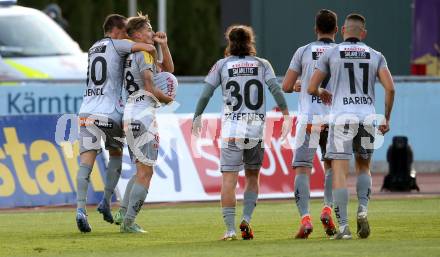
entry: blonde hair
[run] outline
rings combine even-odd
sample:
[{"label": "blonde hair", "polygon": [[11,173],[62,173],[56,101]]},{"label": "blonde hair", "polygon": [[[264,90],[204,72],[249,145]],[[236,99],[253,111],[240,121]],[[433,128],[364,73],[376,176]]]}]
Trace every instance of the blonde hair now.
[{"label": "blonde hair", "polygon": [[129,18],[127,23],[126,28],[127,33],[130,37],[136,32],[146,26],[147,27],[151,27],[150,21],[148,15],[144,15],[140,12],[138,12],[138,16],[132,17]]}]

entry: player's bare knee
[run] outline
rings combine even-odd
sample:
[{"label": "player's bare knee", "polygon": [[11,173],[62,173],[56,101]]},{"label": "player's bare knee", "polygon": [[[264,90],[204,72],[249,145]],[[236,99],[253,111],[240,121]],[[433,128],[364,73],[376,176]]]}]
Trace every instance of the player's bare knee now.
[{"label": "player's bare knee", "polygon": [[303,174],[310,175],[311,171],[311,168],[310,167],[298,166],[300,167],[295,167],[295,170],[296,174]]},{"label": "player's bare knee", "polygon": [[110,149],[109,150],[109,155],[113,157],[118,157],[123,155],[123,153],[122,149],[118,148],[112,148]]},{"label": "player's bare knee", "polygon": [[95,161],[97,153],[95,150],[91,150],[84,152],[80,154],[80,163],[85,165],[90,166],[92,167]]}]

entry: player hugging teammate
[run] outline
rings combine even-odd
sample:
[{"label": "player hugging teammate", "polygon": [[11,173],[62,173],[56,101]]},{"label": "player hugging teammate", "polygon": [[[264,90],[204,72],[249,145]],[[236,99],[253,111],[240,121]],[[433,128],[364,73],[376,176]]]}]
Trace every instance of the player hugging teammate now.
[{"label": "player hugging teammate", "polygon": [[[145,199],[153,170],[152,166],[157,157],[158,135],[154,130],[156,126],[153,106],[157,106],[156,100],[166,103],[172,102],[175,93],[170,95],[165,95],[166,89],[156,90],[153,83],[153,75],[159,69],[172,72],[174,67],[168,47],[166,34],[161,32],[154,33],[146,16],[132,17],[129,21],[129,33],[132,40],[125,40],[127,36],[126,28],[127,22],[126,18],[120,15],[112,14],[107,17],[103,25],[105,37],[94,44],[90,49],[88,55],[89,64],[87,78],[87,85],[79,115],[80,119],[80,166],[77,177],[77,209],[76,220],[78,228],[81,232],[91,232],[91,227],[87,221],[86,203],[89,178],[97,155],[101,150],[101,139],[103,139],[110,156],[106,176],[104,198],[98,206],[98,211],[102,214],[105,222],[121,224],[121,232],[144,232],[141,228],[134,223],[134,218],[139,211]],[[110,201],[121,174],[123,140],[124,134],[122,122],[123,114],[126,121],[124,126],[128,139],[132,160],[136,162],[137,173],[130,181],[120,209],[114,220],[110,208]],[[162,63],[156,63],[154,42],[159,43],[164,56]],[[128,95],[128,108],[124,112],[124,105],[125,99],[121,96],[123,81]],[[127,56],[131,65],[125,65],[124,79],[122,73]],[[174,75],[168,73],[162,73],[171,78],[175,81]],[[141,109],[137,115],[130,115],[135,111]],[[139,139],[143,134],[147,139]]]}]

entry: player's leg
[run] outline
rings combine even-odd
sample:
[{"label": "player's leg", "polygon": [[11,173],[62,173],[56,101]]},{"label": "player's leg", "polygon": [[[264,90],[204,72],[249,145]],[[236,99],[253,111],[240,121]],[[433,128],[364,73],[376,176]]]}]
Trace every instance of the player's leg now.
[{"label": "player's leg", "polygon": [[103,198],[97,207],[97,211],[103,215],[103,219],[109,223],[113,223],[114,221],[113,217],[111,213],[111,198],[113,194],[120,177],[121,173],[122,163],[122,149],[116,148],[109,148],[109,159],[106,176],[105,183],[104,194]]},{"label": "player's leg", "polygon": [[237,146],[236,141],[226,141],[222,143],[220,160],[222,175],[221,202],[222,212],[224,223],[226,228],[226,232],[222,239],[225,240],[233,240],[237,239],[236,235],[235,226],[236,202],[236,188],[238,177],[238,172],[243,169],[243,149]]},{"label": "player's leg", "polygon": [[329,133],[326,157],[331,161],[331,166],[333,174],[333,202],[335,214],[339,225],[339,233],[336,234],[335,239],[351,239],[352,237],[348,224],[348,207],[349,195],[346,182],[349,170],[349,160],[351,159],[353,151],[353,138],[357,131],[356,124],[345,125],[341,124],[336,125],[332,124],[329,129]]},{"label": "player's leg", "polygon": [[364,159],[358,155],[356,158],[356,169],[357,179],[356,188],[358,200],[357,221],[357,235],[361,238],[367,238],[370,234],[370,228],[367,217],[368,205],[370,199],[372,183],[371,175],[370,170],[370,158]]},{"label": "player's leg", "polygon": [[130,193],[129,202],[126,214],[123,222],[121,225],[121,232],[136,233],[145,233],[145,231],[136,224],[135,225],[135,220],[143,205],[147,196],[150,183],[153,173],[153,167],[139,162],[136,165],[137,171],[136,178]]},{"label": "player's leg", "polygon": [[109,160],[107,168],[104,191],[104,195],[101,201],[98,206],[97,211],[103,215],[103,219],[110,223],[115,222],[111,213],[111,199],[118,182],[121,174],[122,164],[122,153],[123,145],[122,141],[123,133],[120,123],[121,118],[121,114],[119,112],[115,111],[108,120],[108,123],[112,125],[102,129],[105,134],[105,142],[106,148],[109,152]]},{"label": "player's leg", "polygon": [[253,239],[254,235],[253,236],[253,231],[250,225],[251,223],[252,215],[255,209],[257,203],[259,190],[259,169],[245,169],[245,190],[243,196],[243,214],[240,225],[240,229],[242,232],[242,238],[246,240]]},{"label": "player's leg", "polygon": [[101,147],[100,142],[102,134],[99,128],[93,125],[95,117],[87,114],[80,114],[79,122],[80,124],[79,138],[80,148],[80,163],[76,178],[77,184],[77,204],[76,221],[78,229],[82,232],[91,232],[91,227],[88,222],[86,209],[88,186],[90,177],[97,154],[101,151]]},{"label": "player's leg", "polygon": [[150,116],[143,117],[143,121],[130,121],[132,127],[126,131],[126,136],[130,151],[131,160],[136,163],[137,172],[133,183],[129,192],[129,196],[127,196],[128,192],[126,188],[126,190],[123,201],[126,201],[126,197],[128,197],[128,205],[121,227],[121,232],[136,233],[143,233],[145,232],[140,226],[135,223],[135,219],[142,207],[147,195],[154,169],[153,168],[157,159],[158,155],[159,138],[157,133],[157,129],[154,116]]},{"label": "player's leg", "polygon": [[259,171],[261,167],[263,161],[264,155],[264,145],[262,140],[246,140],[245,145],[243,152],[243,157],[245,172],[245,186],[243,204],[243,216],[241,220],[240,227],[242,234],[242,238],[245,240],[253,239],[254,235],[251,225],[252,215],[255,209],[257,203],[259,190]]},{"label": "player's leg", "polygon": [[370,170],[371,157],[373,152],[374,144],[374,137],[371,135],[374,134],[374,129],[372,126],[368,127],[360,126],[359,131],[354,140],[355,164],[357,179],[356,188],[358,200],[357,223],[357,235],[361,238],[367,238],[370,234],[370,228],[367,217],[368,205],[371,194],[372,180]]},{"label": "player's leg", "polygon": [[126,214],[129,202],[130,193],[132,189],[134,183],[136,179],[136,175],[133,175],[129,180],[126,187],[124,194],[120,203],[120,207],[118,211],[115,213],[114,217],[114,221],[116,225],[121,225]]},{"label": "player's leg", "polygon": [[313,164],[313,160],[316,150],[317,145],[317,140],[319,140],[319,135],[311,135],[311,126],[307,124],[298,124],[297,129],[295,145],[295,152],[292,165],[296,173],[294,181],[294,189],[295,201],[301,218],[300,227],[295,237],[299,239],[306,239],[313,231],[309,206],[310,196],[310,175]]},{"label": "player's leg", "polygon": [[322,225],[323,223],[324,230],[328,236],[333,236],[337,231],[334,223],[332,217],[333,198],[332,191],[332,178],[333,174],[331,170],[331,160],[325,159],[327,141],[328,137],[328,127],[326,124],[323,128],[320,134],[320,141],[319,141],[322,157],[323,162],[324,160],[324,168],[325,172],[324,185],[324,205],[321,212],[320,218]]},{"label": "player's leg", "polygon": [[238,176],[238,171],[222,171],[222,177],[221,200],[221,204],[224,223],[226,227],[226,232],[222,240],[235,240],[236,238],[235,224],[236,204],[236,188]]},{"label": "player's leg", "polygon": [[86,208],[88,187],[89,183],[90,175],[96,158],[97,152],[94,150],[90,150],[80,154],[80,162],[79,169],[77,175],[77,207],[76,220],[78,229],[82,232],[91,232],[91,227],[88,222]]}]

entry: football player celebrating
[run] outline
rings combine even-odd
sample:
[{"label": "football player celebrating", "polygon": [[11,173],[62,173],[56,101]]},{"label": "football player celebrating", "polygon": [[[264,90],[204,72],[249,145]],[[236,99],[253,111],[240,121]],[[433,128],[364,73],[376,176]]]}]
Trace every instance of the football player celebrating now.
[{"label": "football player celebrating", "polygon": [[[319,97],[309,95],[307,92],[307,86],[315,68],[315,65],[320,56],[328,49],[334,46],[334,39],[337,32],[337,17],[335,13],[329,10],[322,9],[318,12],[315,18],[315,32],[317,36],[317,40],[297,49],[292,59],[283,81],[283,91],[287,93],[295,92],[299,92],[297,128],[296,131],[295,152],[292,166],[296,172],[294,187],[296,204],[298,208],[301,219],[300,228],[295,238],[307,238],[313,230],[311,219],[309,206],[310,192],[310,175],[314,156],[319,142],[320,150],[324,158],[328,132],[328,125],[326,120],[329,110],[328,106],[324,105]],[[321,213],[321,221],[324,227],[326,234],[330,236],[334,235],[336,231],[331,215],[332,201],[332,179],[331,164],[329,160],[323,158],[325,171],[324,192],[324,206]],[[329,77],[320,86],[324,88],[329,88],[328,81]],[[301,77],[301,83],[295,83],[300,75]]]},{"label": "football player celebrating", "polygon": [[259,187],[259,171],[262,164],[264,152],[264,145],[262,141],[266,115],[265,102],[265,86],[269,88],[284,116],[282,136],[286,136],[290,130],[291,124],[287,105],[270,63],[266,60],[256,56],[254,33],[251,27],[242,25],[235,25],[228,28],[226,32],[227,47],[225,51],[225,58],[218,60],[206,78],[203,93],[198,102],[194,116],[192,129],[193,135],[198,136],[201,129],[201,115],[217,87],[221,85],[223,98],[222,129],[221,136],[222,144],[220,161],[222,176],[221,203],[224,222],[226,226],[226,232],[222,240],[236,240],[235,219],[236,195],[235,193],[239,171],[244,169],[246,182],[243,205],[243,215],[240,226],[243,239],[252,239],[254,235],[250,224],[252,215],[257,202]]},{"label": "football player celebrating", "polygon": [[[339,232],[334,239],[351,239],[352,236],[348,226],[347,208],[349,197],[346,180],[349,169],[349,162],[354,152],[357,177],[356,187],[358,200],[357,223],[357,233],[360,238],[367,238],[370,234],[370,229],[367,217],[368,203],[370,198],[372,182],[370,171],[370,162],[374,147],[375,125],[377,118],[375,114],[375,88],[374,88],[377,76],[385,89],[385,120],[379,127],[380,133],[385,134],[389,129],[389,124],[394,98],[394,84],[384,56],[379,52],[366,45],[362,40],[366,37],[365,18],[358,14],[351,14],[346,17],[342,32],[344,42],[326,51],[324,55],[318,60],[316,68],[309,83],[308,92],[319,97],[327,104],[331,104],[329,133],[326,158],[332,160],[334,209],[339,225]],[[330,91],[319,86],[330,73]]]},{"label": "football player celebrating", "polygon": [[106,148],[109,152],[109,160],[105,185],[104,199],[99,204],[98,211],[103,214],[104,220],[113,223],[110,207],[110,200],[121,173],[123,137],[122,124],[122,102],[121,98],[122,80],[122,67],[124,59],[129,53],[143,50],[155,52],[155,47],[144,43],[134,43],[123,39],[127,37],[125,26],[126,18],[120,15],[113,14],[106,17],[103,26],[105,37],[92,45],[88,52],[87,84],[84,92],[83,99],[79,114],[80,131],[79,135],[80,147],[80,166],[77,175],[77,208],[76,221],[78,228],[81,232],[91,232],[91,227],[87,221],[86,206],[87,194],[89,179],[97,154],[101,152],[100,140],[104,139]]}]

